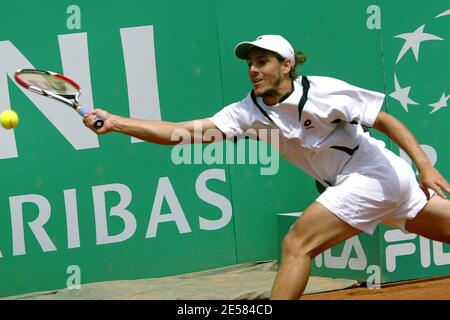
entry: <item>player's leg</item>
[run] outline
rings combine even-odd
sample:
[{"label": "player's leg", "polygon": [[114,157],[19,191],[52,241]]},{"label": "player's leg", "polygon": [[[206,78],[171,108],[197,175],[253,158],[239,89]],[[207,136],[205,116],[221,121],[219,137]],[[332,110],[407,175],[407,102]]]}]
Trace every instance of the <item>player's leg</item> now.
[{"label": "player's leg", "polygon": [[271,293],[271,299],[299,299],[301,296],[307,284],[310,274],[310,268],[311,261],[316,255],[337,244],[362,232],[354,228],[336,216],[319,202],[313,202],[301,215],[283,240],[281,261]]},{"label": "player's leg", "polygon": [[429,239],[446,243],[450,243],[450,201],[435,195],[428,202],[422,210],[418,213],[414,219],[407,220],[405,224],[405,228],[407,231],[421,235]]}]

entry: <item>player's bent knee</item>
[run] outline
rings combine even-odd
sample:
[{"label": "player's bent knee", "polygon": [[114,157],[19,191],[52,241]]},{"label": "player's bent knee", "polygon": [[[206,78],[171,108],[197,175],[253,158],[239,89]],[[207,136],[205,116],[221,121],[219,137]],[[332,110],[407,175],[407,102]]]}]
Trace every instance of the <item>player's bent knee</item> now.
[{"label": "player's bent knee", "polygon": [[303,239],[299,236],[291,232],[289,232],[284,238],[282,244],[282,256],[286,258],[289,257],[293,258],[298,257],[304,256],[311,258],[311,259],[320,252],[315,252],[316,250]]}]

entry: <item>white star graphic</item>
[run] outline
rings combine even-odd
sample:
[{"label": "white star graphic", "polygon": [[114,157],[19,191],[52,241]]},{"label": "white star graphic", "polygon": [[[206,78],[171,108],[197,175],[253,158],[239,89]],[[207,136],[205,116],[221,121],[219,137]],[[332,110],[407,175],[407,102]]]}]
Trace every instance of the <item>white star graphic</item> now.
[{"label": "white star graphic", "polygon": [[450,15],[450,9],[442,13],[435,17],[435,18],[439,18],[447,15]]},{"label": "white star graphic", "polygon": [[423,41],[438,40],[443,40],[443,39],[434,35],[423,32],[425,25],[423,25],[412,33],[408,33],[402,34],[395,36],[397,38],[401,38],[406,40],[401,50],[397,59],[396,65],[399,61],[409,49],[413,49],[412,50],[417,62],[419,58],[419,52],[420,46]]},{"label": "white star graphic", "polygon": [[409,98],[409,94],[411,87],[411,86],[403,88],[401,88],[399,82],[398,82],[396,74],[394,74],[395,87],[395,91],[390,94],[389,96],[399,101],[403,108],[408,112],[408,104],[414,105],[418,105],[418,103]]},{"label": "white star graphic", "polygon": [[435,112],[444,107],[447,107],[447,102],[450,97],[450,95],[446,96],[445,92],[444,92],[441,97],[440,100],[435,103],[428,105],[434,108],[433,109],[430,113],[431,114]]}]

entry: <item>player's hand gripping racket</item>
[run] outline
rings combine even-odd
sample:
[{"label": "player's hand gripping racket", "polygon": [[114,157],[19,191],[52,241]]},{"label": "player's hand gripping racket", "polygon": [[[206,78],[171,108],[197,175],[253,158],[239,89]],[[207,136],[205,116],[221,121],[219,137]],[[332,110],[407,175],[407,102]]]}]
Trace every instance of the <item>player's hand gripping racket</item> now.
[{"label": "player's hand gripping racket", "polygon": [[[16,72],[14,77],[17,83],[23,87],[35,93],[55,99],[73,108],[82,116],[86,115],[89,111],[88,109],[79,105],[78,100],[81,93],[81,88],[76,82],[62,75],[53,72],[31,69],[21,69]],[[97,130],[102,127],[104,123],[103,119],[99,117],[96,117],[94,125]]]}]

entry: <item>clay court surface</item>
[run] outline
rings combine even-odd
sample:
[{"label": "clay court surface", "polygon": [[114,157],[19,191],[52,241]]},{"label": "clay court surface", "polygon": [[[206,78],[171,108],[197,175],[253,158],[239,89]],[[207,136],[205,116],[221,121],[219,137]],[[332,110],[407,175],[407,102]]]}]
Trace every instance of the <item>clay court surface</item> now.
[{"label": "clay court surface", "polygon": [[448,277],[416,280],[382,284],[379,289],[369,289],[365,286],[328,292],[303,295],[302,300],[450,300],[450,276]]}]

